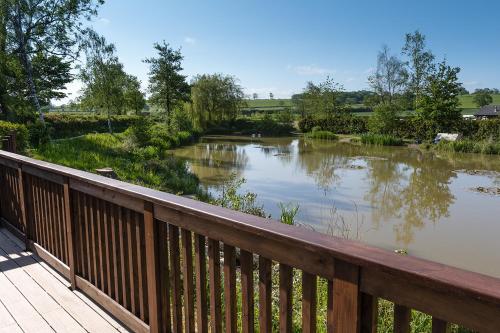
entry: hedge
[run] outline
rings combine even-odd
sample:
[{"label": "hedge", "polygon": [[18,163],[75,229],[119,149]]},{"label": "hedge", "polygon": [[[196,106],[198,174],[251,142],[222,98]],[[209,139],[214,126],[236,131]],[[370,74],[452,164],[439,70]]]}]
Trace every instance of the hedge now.
[{"label": "hedge", "polygon": [[[327,119],[323,118],[317,119],[309,118],[305,118],[299,121],[299,127],[302,132],[310,132],[315,126],[322,130],[329,131],[339,134],[363,134],[368,132],[367,126],[369,117],[360,117],[349,115],[340,115]],[[479,120],[473,120],[463,119],[450,131],[460,133],[466,138],[478,141],[500,141],[500,117],[499,119]],[[393,135],[405,139],[431,139],[440,130],[433,126],[416,120],[415,118],[408,117],[400,120]]]},{"label": "hedge", "polygon": [[[104,133],[108,131],[108,118],[104,115],[76,115],[58,114],[56,113],[52,114],[48,113],[45,117],[46,122],[51,129],[51,137],[55,139],[73,137],[83,135],[90,133]],[[139,116],[117,115],[111,117],[112,130],[115,132],[122,132],[135,123],[139,118]]]},{"label": "hedge", "polygon": [[20,152],[27,148],[29,135],[27,127],[23,124],[19,124],[3,121],[0,120],[0,137],[14,133],[16,134],[16,149]]}]

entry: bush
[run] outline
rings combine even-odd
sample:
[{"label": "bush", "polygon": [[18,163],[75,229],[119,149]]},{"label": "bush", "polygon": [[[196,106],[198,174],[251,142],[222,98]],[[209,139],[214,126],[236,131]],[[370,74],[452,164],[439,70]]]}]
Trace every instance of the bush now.
[{"label": "bush", "polygon": [[291,135],[289,134],[295,130],[291,124],[285,124],[277,122],[269,116],[264,116],[263,119],[252,119],[240,118],[230,121],[225,121],[210,125],[204,134],[238,134],[249,135],[259,133],[263,135],[282,136]]},{"label": "bush", "polygon": [[[46,124],[52,128],[52,138],[56,139],[74,137],[91,133],[104,133],[108,132],[107,116],[103,115],[79,115],[71,114],[49,113],[45,115]],[[116,115],[111,117],[112,128],[114,132],[123,132],[137,121],[144,117],[133,115],[134,116],[123,115]]]},{"label": "bush", "polygon": [[375,107],[374,112],[368,121],[368,125],[370,132],[380,134],[394,134],[395,131],[399,124],[398,114],[398,110],[397,106],[388,104],[382,104]]},{"label": "bush", "polygon": [[17,151],[22,152],[27,148],[28,144],[29,133],[27,128],[25,125],[8,122],[0,120],[0,137],[14,133],[16,136],[16,147]]},{"label": "bush", "polygon": [[482,141],[480,142],[468,140],[461,140],[459,141],[450,142],[448,141],[441,141],[436,145],[436,149],[443,151],[453,152],[468,153],[478,153],[494,155],[500,155],[500,142],[486,142]]},{"label": "bush", "polygon": [[404,145],[403,139],[395,137],[391,135],[377,134],[365,134],[361,136],[361,143],[366,144],[385,146],[399,146]]},{"label": "bush", "polygon": [[325,131],[313,130],[312,132],[308,133],[305,134],[305,137],[312,139],[332,140],[337,140],[338,138],[338,136],[333,133],[329,131]]},{"label": "bush", "polygon": [[30,143],[33,147],[37,147],[44,144],[49,142],[51,137],[52,129],[49,124],[43,124],[40,120],[36,120],[35,122],[28,125],[29,135],[29,139]]},{"label": "bush", "polygon": [[315,127],[319,127],[320,130],[328,131],[339,134],[361,134],[367,132],[367,117],[360,117],[356,116],[346,113],[329,118],[320,118],[314,119],[310,117],[303,118],[299,122],[299,129],[303,132],[309,132]]}]

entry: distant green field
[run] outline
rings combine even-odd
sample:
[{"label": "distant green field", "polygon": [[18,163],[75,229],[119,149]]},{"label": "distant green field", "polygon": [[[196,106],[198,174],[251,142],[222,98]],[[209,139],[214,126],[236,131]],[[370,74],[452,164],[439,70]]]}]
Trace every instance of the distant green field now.
[{"label": "distant green field", "polygon": [[[477,105],[473,102],[473,95],[462,95],[461,97],[460,95],[461,107],[464,109],[478,109]],[[493,100],[493,104],[497,105],[500,104],[500,94],[494,94],[493,96],[492,94]]]},{"label": "distant green field", "polygon": [[249,100],[245,100],[248,106],[248,108],[272,108],[291,107],[292,105],[292,100],[290,99],[254,99],[256,100],[251,99]]}]

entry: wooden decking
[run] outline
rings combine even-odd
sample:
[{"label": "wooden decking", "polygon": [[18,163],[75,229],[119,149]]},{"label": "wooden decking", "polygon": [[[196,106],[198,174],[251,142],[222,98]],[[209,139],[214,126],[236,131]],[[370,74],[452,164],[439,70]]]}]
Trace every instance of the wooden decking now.
[{"label": "wooden decking", "polygon": [[70,290],[70,284],[55,271],[30,252],[25,252],[23,244],[4,228],[0,228],[0,333],[31,332],[41,333],[53,332],[129,332],[122,325],[79,292]]}]

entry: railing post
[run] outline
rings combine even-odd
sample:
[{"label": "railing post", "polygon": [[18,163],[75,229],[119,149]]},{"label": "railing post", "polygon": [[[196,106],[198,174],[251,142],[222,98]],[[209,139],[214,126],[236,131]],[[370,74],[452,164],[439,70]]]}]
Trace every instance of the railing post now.
[{"label": "railing post", "polygon": [[10,148],[10,152],[15,153],[17,153],[17,143],[15,131],[10,134],[10,142],[11,146]]},{"label": "railing post", "polygon": [[154,207],[152,203],[145,201],[144,204],[144,219],[145,233],[146,255],[147,286],[148,290],[149,318],[150,332],[155,333],[160,332],[161,309],[159,304],[160,296],[160,291],[158,273],[159,275],[158,237],[157,227],[155,229],[154,212]]},{"label": "railing post", "polygon": [[361,324],[361,294],[359,286],[359,267],[336,259],[335,264],[335,278],[333,284],[334,291],[333,294],[333,309],[334,333],[356,333],[360,332]]},{"label": "railing post", "polygon": [[68,257],[70,271],[70,275],[71,289],[74,290],[76,289],[76,272],[75,243],[75,235],[73,231],[73,226],[71,212],[71,200],[70,193],[69,178],[65,176],[63,185],[64,205],[64,218],[66,225]]}]

